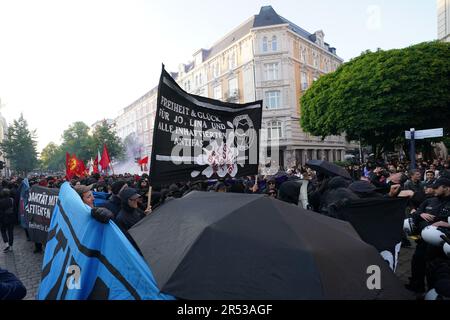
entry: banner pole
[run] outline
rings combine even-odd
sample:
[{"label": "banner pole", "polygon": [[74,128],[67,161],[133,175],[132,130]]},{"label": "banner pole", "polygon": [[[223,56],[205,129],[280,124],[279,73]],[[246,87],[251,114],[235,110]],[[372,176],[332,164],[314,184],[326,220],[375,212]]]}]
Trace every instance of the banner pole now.
[{"label": "banner pole", "polygon": [[145,212],[149,212],[150,213],[152,209],[151,208],[151,201],[152,187],[150,186],[149,188],[148,197],[147,210],[146,208]]},{"label": "banner pole", "polygon": [[415,146],[415,129],[413,128],[410,129],[411,134],[410,145],[410,152],[411,168],[409,169],[416,169]]}]

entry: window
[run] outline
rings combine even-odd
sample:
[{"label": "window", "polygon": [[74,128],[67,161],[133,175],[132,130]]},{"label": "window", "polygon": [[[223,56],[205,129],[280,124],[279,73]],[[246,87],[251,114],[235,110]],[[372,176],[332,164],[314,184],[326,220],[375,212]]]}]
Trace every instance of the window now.
[{"label": "window", "polygon": [[232,97],[236,97],[238,92],[238,82],[237,78],[232,78],[234,79],[230,79],[228,83],[229,89],[229,96]]},{"label": "window", "polygon": [[279,121],[271,121],[273,122],[269,122],[267,126],[267,130],[268,140],[271,140],[278,139],[283,137],[282,126],[281,122]]},{"label": "window", "polygon": [[306,90],[308,87],[307,75],[306,72],[301,72],[301,86],[302,90]]},{"label": "window", "polygon": [[215,78],[219,77],[220,73],[220,67],[218,62],[217,62],[213,64],[213,77]]},{"label": "window", "polygon": [[275,36],[272,37],[271,45],[272,51],[277,51],[277,37]]},{"label": "window", "polygon": [[275,109],[280,108],[280,91],[268,91],[265,93],[266,105],[269,109]]},{"label": "window", "polygon": [[149,127],[148,125],[149,121],[150,120],[146,118],[145,120],[144,118],[144,130],[147,131]]},{"label": "window", "polygon": [[278,63],[272,63],[268,64],[265,64],[265,79],[268,80],[278,80]]},{"label": "window", "polygon": [[222,89],[220,85],[215,87],[214,88],[214,99],[219,100],[223,99],[222,98]]},{"label": "window", "polygon": [[313,66],[316,68],[318,68],[318,56],[315,52],[313,55]]},{"label": "window", "polygon": [[229,70],[231,70],[235,68],[236,66],[236,57],[235,53],[233,53],[229,56],[228,60]]},{"label": "window", "polygon": [[199,77],[199,85],[202,85],[202,75],[200,72]]},{"label": "window", "polygon": [[263,37],[263,44],[262,48],[263,52],[267,52],[268,50],[268,41],[267,37]]}]

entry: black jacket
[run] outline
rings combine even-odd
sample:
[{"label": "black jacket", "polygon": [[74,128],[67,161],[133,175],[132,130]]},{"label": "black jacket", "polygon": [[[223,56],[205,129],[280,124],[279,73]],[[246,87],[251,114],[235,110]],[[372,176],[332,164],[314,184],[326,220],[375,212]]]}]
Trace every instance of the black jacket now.
[{"label": "black jacket", "polygon": [[117,217],[121,209],[121,199],[116,195],[112,195],[112,197],[106,202],[99,206],[102,207],[103,207],[109,210],[114,214],[114,218],[118,218]]},{"label": "black jacket", "polygon": [[446,212],[447,212],[446,208],[450,207],[450,198],[443,198],[433,197],[427,199],[421,204],[417,210],[413,215],[414,223],[421,229],[430,224],[419,216],[423,213],[428,213],[437,217],[435,222],[443,219],[447,220],[448,217]]},{"label": "black jacket", "polygon": [[11,273],[6,270],[0,268],[0,300],[21,300],[26,296],[27,290],[19,279]]},{"label": "black jacket", "polygon": [[0,201],[0,224],[4,224],[6,225],[10,224],[14,224],[16,220],[16,218],[13,207],[14,205],[14,199],[7,197],[9,198],[1,198]]},{"label": "black jacket", "polygon": [[122,208],[117,216],[116,221],[120,228],[127,231],[138,222],[145,217],[145,215],[143,211],[139,209],[129,210],[125,210]]}]

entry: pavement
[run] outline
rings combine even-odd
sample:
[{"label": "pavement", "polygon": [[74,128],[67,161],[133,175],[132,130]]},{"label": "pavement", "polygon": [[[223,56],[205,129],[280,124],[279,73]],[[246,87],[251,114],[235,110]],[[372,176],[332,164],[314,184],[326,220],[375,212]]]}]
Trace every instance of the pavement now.
[{"label": "pavement", "polygon": [[[27,294],[24,300],[35,300],[37,294],[41,277],[41,272],[43,256],[43,253],[33,254],[34,243],[27,240],[24,232],[22,228],[17,226],[14,231],[14,244],[12,252],[4,253],[0,249],[0,267],[4,268],[13,273],[19,278],[27,289]],[[410,275],[410,267],[411,259],[415,249],[415,245],[414,241],[411,241],[412,245],[410,248],[401,248],[399,258],[396,274],[404,284],[408,283],[408,278]]]},{"label": "pavement", "polygon": [[36,298],[41,277],[41,272],[43,256],[43,253],[34,254],[34,243],[27,240],[24,230],[20,227],[16,226],[14,233],[14,237],[13,252],[3,253],[3,241],[0,241],[2,250],[0,250],[0,267],[6,269],[16,275],[23,283],[27,290],[27,294],[24,300],[35,300]]}]

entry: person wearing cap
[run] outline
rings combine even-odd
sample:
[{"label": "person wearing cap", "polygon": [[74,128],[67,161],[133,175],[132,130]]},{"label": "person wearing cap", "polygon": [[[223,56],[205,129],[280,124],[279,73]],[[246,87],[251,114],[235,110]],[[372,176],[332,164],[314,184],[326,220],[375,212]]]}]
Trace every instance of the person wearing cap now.
[{"label": "person wearing cap", "polygon": [[83,202],[85,204],[91,208],[91,214],[93,218],[102,223],[107,223],[114,218],[113,213],[109,210],[105,208],[99,207],[94,207],[94,196],[92,192],[92,185],[88,186],[82,185],[76,185],[75,190],[78,194]]},{"label": "person wearing cap", "polygon": [[[447,221],[450,211],[450,179],[444,178],[438,178],[432,186],[434,190],[434,197],[426,199],[419,207],[413,215],[413,219],[414,223],[417,227],[417,232],[419,235],[426,226],[433,225],[439,227],[450,227]],[[407,289],[416,292],[425,292],[425,284],[426,266],[427,262],[433,258],[432,249],[424,240],[418,238],[417,242],[416,249],[411,261],[411,275],[409,284],[406,285]]]},{"label": "person wearing cap", "polygon": [[75,186],[75,190],[81,198],[83,202],[84,203],[89,206],[89,207],[94,208],[94,197],[92,191],[92,185],[88,186],[80,184]]},{"label": "person wearing cap", "polygon": [[145,212],[139,209],[138,203],[138,199],[141,197],[135,188],[126,188],[120,193],[121,205],[121,209],[117,216],[116,221],[117,225],[123,230],[127,231],[138,222],[151,212],[151,208]]}]

